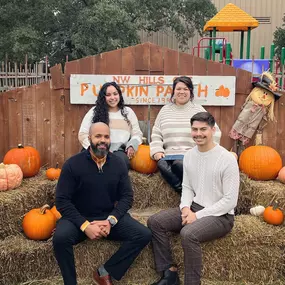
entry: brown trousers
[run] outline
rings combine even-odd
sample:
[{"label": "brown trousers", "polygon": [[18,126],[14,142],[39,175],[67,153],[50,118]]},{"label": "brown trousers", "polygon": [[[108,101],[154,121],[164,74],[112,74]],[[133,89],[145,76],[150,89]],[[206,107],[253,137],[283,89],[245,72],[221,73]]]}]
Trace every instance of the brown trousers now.
[{"label": "brown trousers", "polygon": [[[173,209],[164,210],[152,216],[148,220],[148,226],[152,232],[152,241],[156,267],[157,271],[161,272],[169,268],[174,265],[172,257],[168,232],[180,232],[183,250],[184,252],[184,285],[201,285],[202,253],[200,243],[217,239],[224,236],[231,231],[234,221],[234,216],[228,214],[221,216],[210,216],[199,219],[192,223],[184,226],[182,224],[181,212],[179,208],[171,208]],[[204,208],[194,202],[191,207],[192,211],[196,212]]]}]

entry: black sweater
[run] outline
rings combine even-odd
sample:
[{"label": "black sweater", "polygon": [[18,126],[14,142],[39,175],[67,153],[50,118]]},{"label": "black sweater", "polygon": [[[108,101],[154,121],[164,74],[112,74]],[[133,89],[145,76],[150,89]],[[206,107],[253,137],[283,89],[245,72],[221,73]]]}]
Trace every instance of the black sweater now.
[{"label": "black sweater", "polygon": [[101,173],[96,164],[92,159],[88,149],[68,159],[63,166],[56,190],[56,206],[63,218],[72,221],[78,228],[87,220],[91,221],[97,218],[102,219],[106,219],[109,215],[113,215],[119,220],[131,207],[133,200],[133,192],[125,163],[121,158],[109,153]]}]

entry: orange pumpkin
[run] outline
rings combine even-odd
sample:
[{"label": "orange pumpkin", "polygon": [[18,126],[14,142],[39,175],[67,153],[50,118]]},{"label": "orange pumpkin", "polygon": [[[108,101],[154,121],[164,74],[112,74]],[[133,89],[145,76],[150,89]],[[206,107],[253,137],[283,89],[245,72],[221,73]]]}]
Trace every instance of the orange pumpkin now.
[{"label": "orange pumpkin", "polygon": [[40,159],[40,155],[38,151],[34,148],[30,146],[25,146],[25,147],[20,144],[19,143],[18,148],[14,148],[8,151],[4,157],[3,162],[6,164],[18,164],[21,169],[23,173],[23,177],[30,177],[34,176],[39,172],[41,164]]},{"label": "orange pumpkin", "polygon": [[62,217],[60,213],[57,211],[56,206],[53,206],[51,209],[51,211],[54,215],[56,219],[57,220],[58,220]]},{"label": "orange pumpkin", "polygon": [[45,240],[51,237],[53,231],[56,225],[56,219],[53,213],[49,209],[49,205],[44,205],[43,207],[39,208],[33,209],[26,214],[23,220],[22,226],[25,234],[29,239],[36,240]]},{"label": "orange pumpkin", "polygon": [[278,173],[282,167],[282,161],[281,157],[277,151],[270,147],[261,145],[255,145],[257,146],[252,146],[245,149],[241,154],[239,160],[239,166],[241,171],[246,174],[251,178],[257,180],[269,180],[276,179]]},{"label": "orange pumpkin", "polygon": [[16,188],[21,185],[23,177],[23,174],[21,169],[18,165],[14,164],[10,164],[6,165],[2,163],[0,165],[0,191],[4,191]]},{"label": "orange pumpkin", "polygon": [[284,216],[283,212],[279,209],[276,202],[275,202],[273,206],[266,207],[264,212],[263,215],[264,221],[270,224],[275,225],[280,225],[282,224],[284,220]]},{"label": "orange pumpkin", "polygon": [[147,145],[139,145],[138,149],[134,157],[130,160],[131,168],[136,171],[145,174],[150,174],[155,172],[157,168],[157,162],[150,157],[150,147]]},{"label": "orange pumpkin", "polygon": [[59,178],[61,171],[60,167],[59,169],[58,167],[58,163],[57,163],[55,168],[51,168],[47,169],[46,173],[46,177],[50,180],[57,180]]},{"label": "orange pumpkin", "polygon": [[282,167],[278,174],[278,179],[280,182],[285,183],[285,167]]}]

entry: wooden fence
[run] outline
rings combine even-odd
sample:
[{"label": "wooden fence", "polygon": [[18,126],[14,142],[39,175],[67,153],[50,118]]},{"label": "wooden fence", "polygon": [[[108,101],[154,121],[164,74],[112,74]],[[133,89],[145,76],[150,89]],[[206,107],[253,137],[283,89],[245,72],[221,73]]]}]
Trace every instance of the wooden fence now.
[{"label": "wooden fence", "polygon": [[[90,109],[92,105],[78,105],[70,104],[70,74],[118,74],[141,75],[228,75],[236,76],[236,104],[232,107],[206,107],[214,116],[223,133],[221,144],[228,149],[232,148],[233,143],[228,134],[240,111],[241,107],[252,88],[251,83],[251,73],[225,65],[195,57],[191,55],[148,43],[117,50],[66,63],[64,75],[60,65],[55,66],[51,68],[51,74],[52,80],[28,87],[20,88],[6,92],[0,93],[0,132],[1,136],[0,145],[0,160],[10,148],[15,147],[20,143],[36,147],[40,152],[43,165],[55,166],[56,162],[62,163],[72,155],[80,151],[81,147],[77,137],[81,121],[86,112]],[[263,139],[264,143],[277,149],[285,162],[285,110],[284,106],[285,100],[284,95],[275,106],[275,115],[278,122],[268,124],[263,133]],[[146,121],[148,115],[147,106],[131,106],[137,114],[139,120]],[[152,125],[161,106],[151,106],[150,119]]]},{"label": "wooden fence", "polygon": [[48,73],[48,59],[46,56],[45,60],[39,63],[29,64],[27,56],[26,56],[24,65],[20,63],[15,62],[11,62],[6,59],[0,63],[0,92],[14,89],[20,87],[25,86],[29,86],[34,84],[38,84],[44,81],[47,81],[51,79],[50,73]]}]

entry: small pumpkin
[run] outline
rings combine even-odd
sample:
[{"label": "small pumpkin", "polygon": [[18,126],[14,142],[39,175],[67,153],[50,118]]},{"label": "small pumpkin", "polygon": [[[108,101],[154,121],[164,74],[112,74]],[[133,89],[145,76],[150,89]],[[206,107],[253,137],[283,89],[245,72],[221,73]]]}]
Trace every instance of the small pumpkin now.
[{"label": "small pumpkin", "polygon": [[14,148],[8,151],[5,156],[3,160],[4,164],[17,164],[21,169],[23,173],[23,177],[30,177],[34,176],[39,172],[41,164],[40,159],[40,155],[38,151],[34,148],[30,146],[25,146],[25,147],[20,144],[19,144],[17,148]]},{"label": "small pumpkin", "polygon": [[250,214],[254,216],[259,216],[263,215],[264,211],[265,211],[265,207],[261,205],[257,205],[259,206],[252,207],[250,210]]},{"label": "small pumpkin", "polygon": [[53,206],[51,209],[51,211],[54,215],[56,219],[57,220],[58,220],[62,217],[60,213],[60,211],[59,213],[56,207],[57,206]]},{"label": "small pumpkin", "polygon": [[49,205],[45,204],[43,207],[30,210],[24,217],[22,225],[25,234],[29,239],[36,240],[45,240],[51,237],[53,231],[56,225],[56,219],[54,215],[51,211]]},{"label": "small pumpkin", "polygon": [[134,157],[130,160],[131,168],[136,171],[145,174],[149,174],[154,173],[157,169],[157,162],[150,157],[150,149],[149,145],[139,145],[138,149]]},{"label": "small pumpkin", "polygon": [[255,180],[271,180],[276,179],[278,173],[282,167],[282,161],[281,157],[278,152],[274,149],[268,146],[260,145],[256,145],[247,148],[242,152],[239,158],[239,164],[240,170],[251,178]]},{"label": "small pumpkin", "polygon": [[280,225],[283,223],[284,219],[284,215],[282,211],[278,208],[278,206],[277,202],[273,202],[275,203],[271,206],[266,207],[263,214],[264,221],[270,224],[275,225]]},{"label": "small pumpkin", "polygon": [[17,188],[17,187],[21,185],[23,177],[23,173],[21,169],[18,165],[14,164],[7,164],[1,163],[0,166],[0,191],[4,191]]},{"label": "small pumpkin", "polygon": [[59,176],[60,176],[61,170],[62,169],[58,168],[58,163],[57,163],[55,168],[51,168],[47,169],[46,173],[46,177],[50,180],[58,180]]},{"label": "small pumpkin", "polygon": [[279,172],[278,175],[278,180],[283,183],[285,183],[285,167],[282,167]]}]

